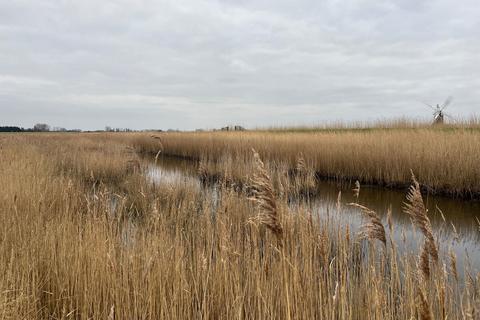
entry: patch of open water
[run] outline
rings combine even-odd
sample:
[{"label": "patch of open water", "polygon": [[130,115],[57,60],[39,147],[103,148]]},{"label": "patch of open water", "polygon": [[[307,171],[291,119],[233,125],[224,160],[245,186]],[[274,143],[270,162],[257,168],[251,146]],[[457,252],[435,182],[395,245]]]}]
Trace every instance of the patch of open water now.
[{"label": "patch of open water", "polygon": [[[352,232],[357,232],[362,222],[362,216],[358,209],[345,205],[351,202],[357,202],[379,213],[382,217],[382,222],[387,226],[387,211],[391,209],[394,228],[392,236],[401,251],[407,250],[417,254],[423,238],[420,233],[413,227],[409,217],[403,210],[407,190],[399,190],[387,189],[375,186],[362,185],[359,198],[355,198],[352,191],[352,187],[347,184],[330,181],[317,181],[317,192],[306,200],[291,201],[291,207],[297,206],[308,207],[312,214],[319,219],[323,219],[330,215],[336,215],[336,220],[345,225],[349,225]],[[472,268],[476,271],[480,269],[480,201],[467,201],[439,196],[424,195],[424,201],[428,210],[434,234],[438,240],[441,254],[446,255],[449,250],[453,250],[457,256],[458,269],[462,271],[465,264],[464,257],[468,257]],[[172,183],[184,181],[199,189],[202,185],[196,174],[196,168],[190,161],[159,157],[157,164],[152,163],[147,169],[147,179],[153,183]],[[220,189],[213,185],[212,190],[209,194],[218,200]],[[338,214],[337,201],[339,192],[341,192],[342,209]],[[387,234],[389,228],[385,227]]]}]

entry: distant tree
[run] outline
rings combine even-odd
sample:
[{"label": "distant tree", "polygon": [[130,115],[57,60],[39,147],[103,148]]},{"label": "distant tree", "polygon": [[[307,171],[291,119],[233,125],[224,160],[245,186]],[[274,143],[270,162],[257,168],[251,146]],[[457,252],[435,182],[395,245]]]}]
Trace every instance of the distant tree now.
[{"label": "distant tree", "polygon": [[0,132],[20,132],[24,131],[24,129],[19,127],[13,126],[2,126],[4,127],[0,127]]},{"label": "distant tree", "polygon": [[33,131],[42,132],[46,132],[50,131],[50,126],[48,124],[44,124],[38,123],[40,124],[35,124],[33,128]]},{"label": "distant tree", "polygon": [[106,132],[110,132],[114,130],[111,129],[113,128],[109,126],[105,126],[105,130]]}]

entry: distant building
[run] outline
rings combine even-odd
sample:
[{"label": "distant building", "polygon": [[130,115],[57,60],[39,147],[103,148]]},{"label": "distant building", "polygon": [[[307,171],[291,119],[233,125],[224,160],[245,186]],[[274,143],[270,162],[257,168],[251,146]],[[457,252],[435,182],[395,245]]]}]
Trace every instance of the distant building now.
[{"label": "distant building", "polygon": [[221,128],[221,131],[245,131],[245,128],[241,126],[237,125],[231,125]]}]

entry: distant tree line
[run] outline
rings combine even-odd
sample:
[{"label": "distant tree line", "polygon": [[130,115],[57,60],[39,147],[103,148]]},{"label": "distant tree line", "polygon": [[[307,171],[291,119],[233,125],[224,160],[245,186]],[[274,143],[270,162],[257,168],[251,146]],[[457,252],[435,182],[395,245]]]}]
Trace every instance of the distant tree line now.
[{"label": "distant tree line", "polygon": [[[16,126],[0,126],[0,132],[82,132],[82,129],[68,129],[61,127],[51,127],[47,124],[41,123],[37,123],[31,128],[24,128]],[[84,131],[87,132],[135,132],[140,130],[134,130],[127,128],[114,128],[107,125],[104,130]],[[151,129],[142,131],[152,131],[163,132],[159,129]],[[178,131],[176,130],[170,130],[168,131]]]},{"label": "distant tree line", "polygon": [[136,131],[128,128],[115,128],[108,126],[106,126],[104,131],[107,132],[133,132]]},{"label": "distant tree line", "polygon": [[46,132],[50,131],[50,126],[47,124],[39,123],[34,125],[33,130],[35,132]]},{"label": "distant tree line", "polygon": [[[150,131],[156,131],[160,132],[163,130],[157,129],[139,130],[138,130],[127,128],[116,128],[108,126],[106,126],[104,130],[106,132],[133,132]],[[98,132],[102,130],[100,130],[95,131]]]},{"label": "distant tree line", "polygon": [[0,132],[24,132],[25,130],[25,129],[20,127],[14,126],[0,126]]},{"label": "distant tree line", "polygon": [[0,126],[0,132],[48,132],[52,131],[57,132],[81,132],[81,130],[79,129],[68,130],[65,128],[59,127],[55,127],[51,128],[48,124],[38,123],[33,126],[33,128],[26,128],[15,126]]}]

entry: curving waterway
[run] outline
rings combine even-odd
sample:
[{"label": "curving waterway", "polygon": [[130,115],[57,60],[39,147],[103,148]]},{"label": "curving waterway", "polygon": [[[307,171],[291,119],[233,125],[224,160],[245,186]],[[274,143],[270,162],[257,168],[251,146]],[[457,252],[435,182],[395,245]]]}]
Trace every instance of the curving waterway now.
[{"label": "curving waterway", "polygon": [[[333,181],[317,181],[317,190],[308,200],[297,199],[291,202],[292,207],[298,206],[307,207],[320,220],[338,212],[337,200],[340,191],[342,205],[340,217],[336,216],[337,221],[349,226],[354,233],[362,223],[362,217],[358,210],[345,204],[352,202],[357,202],[374,210],[381,215],[385,226],[387,223],[387,211],[391,209],[394,228],[392,235],[399,249],[417,252],[422,235],[413,228],[409,216],[403,212],[403,205],[407,190],[397,190],[387,189],[376,186],[362,185],[359,199],[354,198],[351,185],[347,183],[337,183]],[[462,271],[465,266],[465,257],[469,260],[469,267],[475,271],[480,270],[480,201],[467,201],[440,196],[424,195],[424,201],[428,210],[434,234],[438,241],[441,254],[446,255],[449,250],[453,250],[457,257],[458,268]],[[152,183],[186,181],[201,188],[203,188],[196,174],[196,167],[191,161],[160,157],[156,163],[152,163],[148,166],[147,177]],[[214,184],[211,189],[218,190]],[[209,194],[215,196],[215,192]]]}]

